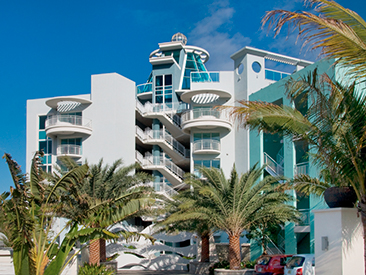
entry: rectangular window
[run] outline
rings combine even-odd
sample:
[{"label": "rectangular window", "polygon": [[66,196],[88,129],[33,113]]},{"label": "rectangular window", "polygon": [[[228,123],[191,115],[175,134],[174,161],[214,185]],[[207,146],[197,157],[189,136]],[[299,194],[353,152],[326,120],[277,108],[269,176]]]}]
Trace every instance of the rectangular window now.
[{"label": "rectangular window", "polygon": [[39,129],[41,130],[45,129],[45,123],[47,116],[39,116]]}]

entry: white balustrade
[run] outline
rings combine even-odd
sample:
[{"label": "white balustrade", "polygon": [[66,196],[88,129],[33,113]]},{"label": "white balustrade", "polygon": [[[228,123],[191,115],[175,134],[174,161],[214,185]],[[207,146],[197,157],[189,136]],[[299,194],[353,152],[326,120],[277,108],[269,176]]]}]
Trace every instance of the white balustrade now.
[{"label": "white balustrade", "polygon": [[81,146],[79,145],[65,144],[63,144],[57,147],[57,155],[82,155]]},{"label": "white balustrade", "polygon": [[220,151],[220,141],[212,139],[201,139],[203,140],[198,140],[193,143],[193,152],[199,151],[202,150],[207,150]]},{"label": "white balustrade", "polygon": [[264,163],[274,172],[279,175],[283,175],[284,174],[284,170],[282,166],[280,165],[272,158],[266,153],[264,151]]},{"label": "white balustrade", "polygon": [[47,117],[45,124],[46,128],[51,126],[58,125],[68,124],[86,127],[91,128],[91,120],[78,115],[52,115]]}]

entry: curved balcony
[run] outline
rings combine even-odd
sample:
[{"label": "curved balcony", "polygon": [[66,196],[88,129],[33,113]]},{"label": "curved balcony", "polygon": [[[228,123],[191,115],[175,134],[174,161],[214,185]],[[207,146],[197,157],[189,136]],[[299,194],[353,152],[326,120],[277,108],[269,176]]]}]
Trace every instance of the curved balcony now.
[{"label": "curved balcony", "polygon": [[136,87],[136,93],[138,98],[144,100],[152,98],[152,87],[153,87],[152,83],[144,83],[146,84],[141,84]]},{"label": "curved balcony", "polygon": [[57,157],[66,156],[68,156],[74,158],[80,158],[82,155],[82,150],[80,145],[64,144],[57,147]]},{"label": "curved balcony", "polygon": [[47,117],[45,125],[45,131],[48,136],[59,135],[70,135],[76,133],[87,135],[91,135],[92,131],[91,120],[85,118],[81,116],[75,115],[53,115]]},{"label": "curved balcony", "polygon": [[193,153],[196,154],[219,154],[220,152],[220,141],[211,139],[206,139],[208,140],[198,140],[193,143]]},{"label": "curved balcony", "polygon": [[193,128],[205,129],[222,128],[226,129],[230,131],[232,127],[232,123],[224,114],[224,113],[217,110],[206,108],[197,108],[184,113],[182,116],[182,129],[185,133],[189,133],[190,129]]}]

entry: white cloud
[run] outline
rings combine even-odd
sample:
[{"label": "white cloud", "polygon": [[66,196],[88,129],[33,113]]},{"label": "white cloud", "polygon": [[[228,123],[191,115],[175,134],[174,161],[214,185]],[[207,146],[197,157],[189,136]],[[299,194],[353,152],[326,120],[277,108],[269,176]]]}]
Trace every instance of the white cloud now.
[{"label": "white cloud", "polygon": [[232,60],[228,57],[243,47],[251,43],[251,39],[242,35],[238,32],[231,35],[228,31],[232,28],[232,24],[231,20],[235,12],[233,8],[229,7],[227,1],[217,1],[209,7],[210,14],[196,24],[195,28],[189,33],[188,38],[189,44],[197,45],[207,50],[210,54],[211,58],[207,65],[210,70],[232,70],[234,66]]}]

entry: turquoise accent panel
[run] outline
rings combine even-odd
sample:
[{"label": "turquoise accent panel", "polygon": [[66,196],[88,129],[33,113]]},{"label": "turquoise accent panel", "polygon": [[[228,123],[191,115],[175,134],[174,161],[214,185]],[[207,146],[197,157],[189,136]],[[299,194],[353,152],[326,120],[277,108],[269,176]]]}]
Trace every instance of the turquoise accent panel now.
[{"label": "turquoise accent panel", "polygon": [[257,241],[251,240],[250,241],[250,256],[251,256],[250,260],[253,261],[260,257],[262,255],[263,251],[261,246]]},{"label": "turquoise accent panel", "polygon": [[47,136],[45,131],[39,131],[39,139],[47,139]]}]

